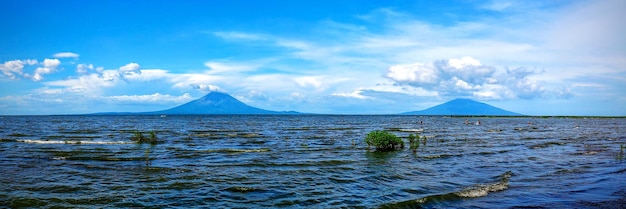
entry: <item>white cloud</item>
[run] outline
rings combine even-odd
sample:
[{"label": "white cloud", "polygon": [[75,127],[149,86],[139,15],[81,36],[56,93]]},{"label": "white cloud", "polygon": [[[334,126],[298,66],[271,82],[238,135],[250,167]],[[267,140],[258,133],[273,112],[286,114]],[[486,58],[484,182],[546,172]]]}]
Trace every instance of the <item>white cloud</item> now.
[{"label": "white cloud", "polygon": [[398,82],[403,83],[415,83],[423,85],[430,84],[436,84],[439,79],[438,72],[432,64],[432,63],[425,64],[417,63],[412,64],[400,65],[394,65],[390,67],[385,75],[386,77]]},{"label": "white cloud", "polygon": [[209,68],[209,73],[214,74],[231,74],[243,72],[256,70],[260,65],[258,64],[246,64],[226,62],[212,61],[208,61],[210,62],[205,62],[205,66]]},{"label": "white cloud", "polygon": [[62,63],[57,59],[44,59],[43,63],[43,67],[38,67],[35,71],[33,77],[32,75],[32,80],[35,81],[40,81],[44,79],[43,76],[45,74],[49,74],[55,71],[56,71],[57,67]]},{"label": "white cloud", "polygon": [[495,67],[483,65],[480,61],[470,57],[464,57],[459,59],[440,60],[424,64],[419,63],[404,65],[396,65],[389,67],[385,76],[401,85],[405,85],[422,88],[428,91],[435,91],[441,94],[453,97],[473,95],[483,98],[496,99],[514,99],[518,98],[527,99],[531,99],[542,96],[545,91],[544,87],[537,81],[528,77],[536,73],[525,68],[510,69],[497,71]]},{"label": "white cloud", "polygon": [[333,96],[344,97],[360,99],[372,99],[372,97],[370,97],[362,95],[363,91],[364,90],[360,89],[352,92],[342,93],[332,93],[331,95]]},{"label": "white cloud", "polygon": [[119,72],[121,76],[132,75],[137,74],[141,74],[140,65],[136,63],[129,63],[119,68]]},{"label": "white cloud", "polygon": [[194,89],[201,90],[199,91],[205,92],[222,91],[220,87],[215,85],[207,84],[203,84],[193,83],[189,85]]},{"label": "white cloud", "polygon": [[298,77],[293,80],[299,85],[299,86],[307,88],[317,88],[315,89],[322,87],[323,84],[321,80],[322,78],[318,76],[305,76],[303,77]]},{"label": "white cloud", "polygon": [[6,61],[2,64],[0,64],[0,70],[2,74],[12,79],[16,79],[18,75],[19,76],[25,75],[24,74],[23,69],[25,65],[33,65],[37,64],[37,60],[28,59],[26,60],[16,60]]},{"label": "white cloud", "polygon": [[80,55],[75,53],[69,52],[59,52],[61,53],[57,53],[52,56],[55,58],[78,58],[79,56]]},{"label": "white cloud", "polygon": [[44,68],[56,69],[60,64],[60,61],[57,59],[44,59],[43,64]]},{"label": "white cloud", "polygon": [[166,94],[155,93],[148,95],[126,95],[110,96],[104,97],[101,99],[109,100],[113,100],[117,102],[121,102],[142,103],[180,103],[187,102],[193,99],[190,94],[186,93],[180,96],[174,96]]},{"label": "white cloud", "polygon": [[460,59],[452,58],[448,60],[448,65],[456,69],[462,69],[466,67],[472,67],[481,66],[481,62],[471,57],[464,57]]},{"label": "white cloud", "polygon": [[80,74],[84,74],[88,72],[89,71],[94,70],[94,68],[93,64],[78,64],[76,67],[76,72]]}]

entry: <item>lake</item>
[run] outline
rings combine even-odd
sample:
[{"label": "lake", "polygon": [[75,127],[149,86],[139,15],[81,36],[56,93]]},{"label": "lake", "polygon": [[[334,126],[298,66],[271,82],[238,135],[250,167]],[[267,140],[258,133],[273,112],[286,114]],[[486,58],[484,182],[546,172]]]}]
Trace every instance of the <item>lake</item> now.
[{"label": "lake", "polygon": [[[218,208],[474,208],[624,208],[626,204],[626,118],[546,118],[530,117],[508,118],[471,118],[453,117],[315,115],[230,115],[184,116],[169,115],[165,117],[154,116],[0,116],[0,206],[44,208],[57,207],[85,208],[120,207],[177,208],[201,207]],[[413,153],[406,145],[404,149],[390,152],[376,152],[364,143],[365,136],[373,130],[386,130],[407,140],[409,133],[427,137]],[[136,143],[130,139],[137,130],[147,136],[153,130],[159,142],[155,144]]]}]

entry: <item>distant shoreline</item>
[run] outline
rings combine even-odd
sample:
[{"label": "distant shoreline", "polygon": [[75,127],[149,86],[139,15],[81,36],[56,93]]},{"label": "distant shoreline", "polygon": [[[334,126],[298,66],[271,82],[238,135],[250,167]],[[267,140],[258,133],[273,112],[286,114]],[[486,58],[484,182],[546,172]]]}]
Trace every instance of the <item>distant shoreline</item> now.
[{"label": "distant shoreline", "polygon": [[[626,116],[565,116],[561,115],[551,116],[535,116],[531,115],[509,116],[487,115],[418,115],[396,114],[326,114],[304,113],[300,113],[296,114],[166,114],[168,117],[173,116],[391,116],[414,117],[439,117],[462,118],[572,118],[576,119],[597,118],[626,118]],[[108,114],[92,113],[90,114],[62,114],[40,115],[0,115],[0,117],[22,117],[45,116],[160,116],[165,114],[154,114],[132,113],[116,113]]]}]

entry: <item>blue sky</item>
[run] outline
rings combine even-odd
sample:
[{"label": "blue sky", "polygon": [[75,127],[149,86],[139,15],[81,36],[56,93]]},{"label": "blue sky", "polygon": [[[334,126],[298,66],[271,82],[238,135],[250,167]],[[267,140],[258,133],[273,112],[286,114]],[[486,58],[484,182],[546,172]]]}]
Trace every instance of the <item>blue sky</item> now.
[{"label": "blue sky", "polygon": [[386,114],[420,110],[457,98],[469,98],[523,114],[536,115],[626,115],[626,25],[622,23],[626,16],[626,0],[573,1],[375,1],[55,1],[36,1],[0,0],[3,11],[0,18],[0,115],[29,114],[68,114],[119,111],[150,111],[170,108],[201,97],[211,91],[225,92],[250,105],[271,110],[290,110],[314,113],[349,114]]}]

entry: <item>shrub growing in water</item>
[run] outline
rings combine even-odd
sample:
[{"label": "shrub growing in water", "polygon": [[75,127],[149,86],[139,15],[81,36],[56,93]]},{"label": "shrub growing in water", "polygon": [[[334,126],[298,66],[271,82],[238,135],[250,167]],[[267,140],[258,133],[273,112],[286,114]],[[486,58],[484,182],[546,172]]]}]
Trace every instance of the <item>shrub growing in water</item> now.
[{"label": "shrub growing in water", "polygon": [[371,146],[375,146],[377,151],[387,151],[394,150],[399,147],[399,148],[403,148],[404,147],[404,143],[401,138],[397,137],[397,136],[386,131],[373,131],[369,133],[368,133],[366,137],[365,141],[368,146],[368,148]]}]

